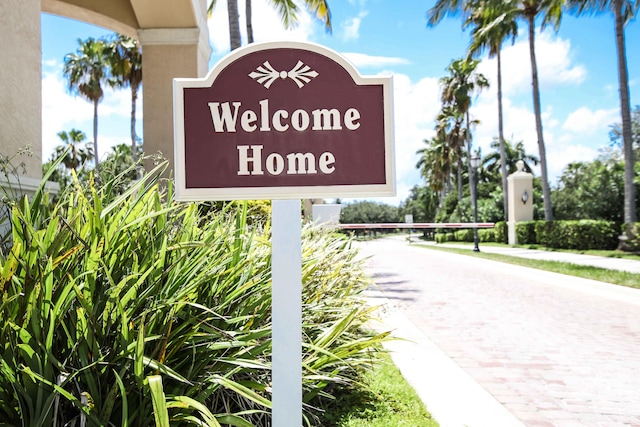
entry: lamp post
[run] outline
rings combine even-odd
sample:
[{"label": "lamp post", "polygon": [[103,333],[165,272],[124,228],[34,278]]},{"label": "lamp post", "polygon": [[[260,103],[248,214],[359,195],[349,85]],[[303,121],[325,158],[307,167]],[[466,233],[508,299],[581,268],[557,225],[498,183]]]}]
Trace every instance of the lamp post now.
[{"label": "lamp post", "polygon": [[[474,222],[477,223],[478,221],[477,196],[477,170],[480,165],[480,160],[479,153],[475,151],[474,156],[470,158],[470,164],[472,172],[471,185],[471,193],[473,208],[474,218]],[[474,229],[474,245],[473,252],[480,252],[479,246],[478,227],[477,229],[477,225]]]}]

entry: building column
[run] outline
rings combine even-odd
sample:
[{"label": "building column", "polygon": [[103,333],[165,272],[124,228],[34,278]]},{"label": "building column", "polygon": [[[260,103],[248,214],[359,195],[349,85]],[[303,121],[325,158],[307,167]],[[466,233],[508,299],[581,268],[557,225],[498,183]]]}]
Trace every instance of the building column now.
[{"label": "building column", "polygon": [[[204,29],[196,28],[171,28],[138,30],[138,35],[142,47],[143,93],[143,147],[146,155],[152,155],[161,152],[163,157],[169,160],[170,169],[173,170],[174,162],[173,90],[173,78],[198,78],[203,77],[207,74],[211,50],[208,39],[208,30]],[[152,168],[151,164],[147,163],[147,169]]]},{"label": "building column", "polygon": [[26,177],[38,180],[42,177],[42,151],[41,48],[41,26],[40,22],[41,0],[1,0],[0,5],[0,56],[2,63],[0,67],[0,92],[2,99],[0,106],[0,155],[12,157],[29,145],[32,155],[18,155],[12,159],[13,166],[24,165],[24,170],[19,166],[18,171],[21,177],[26,170]]},{"label": "building column", "polygon": [[533,221],[533,175],[524,171],[524,162],[520,160],[516,163],[517,171],[507,177],[508,183],[508,244],[513,245],[518,244],[516,230],[516,223],[524,221]]}]

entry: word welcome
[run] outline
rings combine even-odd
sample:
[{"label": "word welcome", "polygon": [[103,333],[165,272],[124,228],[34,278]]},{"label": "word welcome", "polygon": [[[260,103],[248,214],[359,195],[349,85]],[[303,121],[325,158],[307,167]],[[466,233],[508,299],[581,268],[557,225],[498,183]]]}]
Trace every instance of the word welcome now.
[{"label": "word welcome", "polygon": [[[342,114],[339,110],[334,108],[330,109],[324,108],[315,109],[310,112],[303,109],[297,109],[292,112],[283,109],[279,109],[270,114],[269,99],[259,100],[259,111],[245,109],[240,115],[240,126],[243,131],[250,133],[259,129],[262,133],[274,130],[280,132],[284,132],[292,128],[297,131],[305,131],[311,126],[311,131],[336,131],[345,128],[350,131],[357,130],[360,126],[360,112],[355,108],[349,108]],[[239,112],[242,106],[242,102],[209,102],[209,106],[215,132],[219,133],[228,132],[236,132]]]}]

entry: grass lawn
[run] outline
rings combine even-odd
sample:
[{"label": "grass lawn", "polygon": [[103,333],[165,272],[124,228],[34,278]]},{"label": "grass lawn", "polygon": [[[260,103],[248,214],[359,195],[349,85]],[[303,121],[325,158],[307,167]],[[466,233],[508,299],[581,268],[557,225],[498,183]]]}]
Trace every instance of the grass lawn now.
[{"label": "grass lawn", "polygon": [[[470,256],[474,256],[506,263],[549,271],[603,282],[640,289],[640,275],[627,272],[613,270],[589,266],[578,265],[564,262],[530,259],[486,252],[474,252],[468,249],[463,248],[461,243],[461,248],[457,248],[450,246],[428,245],[420,245],[425,248],[452,252]],[[616,257],[622,257],[634,259],[640,259],[637,255],[629,254],[624,255],[618,251],[583,251],[577,253],[587,253],[592,255]],[[481,246],[490,245],[483,242]],[[496,244],[492,244],[492,246],[501,246]],[[544,248],[537,248],[543,251]]]},{"label": "grass lawn", "polygon": [[[552,252],[559,252],[574,253],[598,256],[613,258],[619,258],[630,259],[640,261],[640,253],[626,252],[619,250],[579,250],[557,249],[553,249],[533,244],[530,245],[516,245],[512,247],[520,248],[542,250]],[[492,242],[482,242],[481,245],[486,246],[505,247],[510,245]],[[455,244],[457,242],[450,242]],[[465,243],[459,242],[463,244]]]},{"label": "grass lawn", "polygon": [[387,354],[380,354],[380,362],[375,369],[363,375],[362,381],[367,387],[357,390],[351,389],[338,393],[338,397],[331,407],[327,408],[323,418],[322,425],[328,427],[433,427],[440,426],[429,414],[415,391],[404,379]]}]

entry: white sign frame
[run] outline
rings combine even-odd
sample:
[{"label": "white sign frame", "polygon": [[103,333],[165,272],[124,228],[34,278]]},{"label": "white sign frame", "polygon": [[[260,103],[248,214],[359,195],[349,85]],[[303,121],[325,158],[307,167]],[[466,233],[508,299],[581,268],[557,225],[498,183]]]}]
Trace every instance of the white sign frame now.
[{"label": "white sign frame", "polygon": [[[393,105],[393,84],[391,76],[382,77],[378,76],[374,77],[362,76],[348,60],[336,52],[323,46],[314,43],[285,41],[281,42],[255,43],[235,50],[219,61],[204,78],[176,78],[173,82],[174,120],[174,152],[175,198],[179,201],[280,199],[330,198],[339,197],[347,198],[396,196]],[[184,109],[184,88],[211,87],[222,70],[241,57],[257,51],[280,48],[307,50],[323,55],[334,61],[350,74],[355,83],[360,86],[373,85],[381,85],[383,89],[384,112],[385,184],[347,185],[254,187],[213,188],[186,188]]]}]

